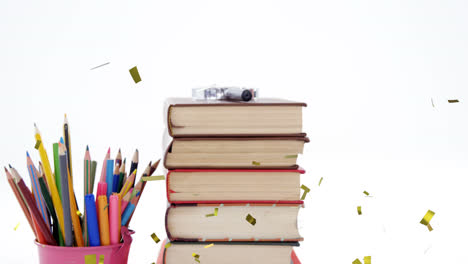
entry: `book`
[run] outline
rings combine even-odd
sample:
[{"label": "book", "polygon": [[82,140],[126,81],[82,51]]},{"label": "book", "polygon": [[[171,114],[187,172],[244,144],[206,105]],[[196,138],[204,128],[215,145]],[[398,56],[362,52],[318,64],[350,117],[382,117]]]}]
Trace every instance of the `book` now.
[{"label": "book", "polygon": [[167,127],[169,134],[173,137],[195,137],[220,136],[306,136],[302,131],[302,108],[307,105],[304,103],[291,101],[280,99],[262,98],[247,102],[193,100],[190,98],[167,98],[165,105],[165,116],[167,123]]},{"label": "book", "polygon": [[299,234],[297,223],[298,213],[303,204],[263,204],[248,203],[244,204],[201,204],[179,205],[171,205],[166,212],[166,220],[165,218],[167,237],[172,241],[246,241],[281,242],[295,242],[304,240]]},{"label": "book", "polygon": [[261,203],[291,203],[296,204],[301,203],[300,198],[300,175],[306,172],[302,169],[294,170],[230,170],[222,169],[218,170],[202,169],[177,169],[168,171],[166,178],[166,190],[168,202],[177,204],[184,203],[246,203],[250,202]]},{"label": "book", "polygon": [[310,141],[306,136],[300,136],[298,137],[250,137],[246,138],[238,137],[219,137],[197,138],[174,138],[168,145],[165,155],[164,162],[164,166],[169,169],[186,168],[250,168],[254,169],[271,168],[280,168],[289,169],[298,167],[297,163],[298,154],[302,154],[305,143]]},{"label": "book", "polygon": [[233,264],[237,263],[250,264],[301,264],[299,260],[294,252],[293,248],[299,245],[299,243],[276,243],[242,242],[214,242],[212,247],[204,248],[212,243],[208,242],[199,242],[195,243],[189,242],[171,242],[171,245],[166,248],[167,240],[162,243],[160,252],[156,264],[167,264],[194,263],[194,254],[198,255],[198,260],[204,264]]}]

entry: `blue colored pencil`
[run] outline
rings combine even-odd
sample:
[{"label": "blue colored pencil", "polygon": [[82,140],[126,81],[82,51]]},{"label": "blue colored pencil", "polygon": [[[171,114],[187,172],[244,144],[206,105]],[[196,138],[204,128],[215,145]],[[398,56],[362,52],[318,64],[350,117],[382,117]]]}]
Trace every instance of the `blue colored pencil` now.
[{"label": "blue colored pencil", "polygon": [[39,182],[38,178],[39,176],[38,172],[33,162],[32,161],[28,152],[26,152],[27,156],[27,165],[29,174],[31,179],[33,194],[36,201],[37,206],[39,210],[40,211],[46,225],[50,227],[50,219],[42,192]]},{"label": "blue colored pencil", "polygon": [[114,164],[114,160],[107,160],[106,175],[107,190],[107,194],[108,200],[113,190],[113,174]]}]

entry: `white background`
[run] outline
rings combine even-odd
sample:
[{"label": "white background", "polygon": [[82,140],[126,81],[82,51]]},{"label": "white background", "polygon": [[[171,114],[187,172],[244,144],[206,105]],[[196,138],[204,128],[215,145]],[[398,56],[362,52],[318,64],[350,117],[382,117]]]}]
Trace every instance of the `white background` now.
[{"label": "white background", "polygon": [[[37,123],[48,146],[60,138],[64,112],[68,114],[71,128],[75,189],[82,205],[82,162],[86,144],[90,145],[92,158],[98,160],[98,176],[106,149],[111,146],[113,158],[119,146],[128,159],[138,147],[142,164],[161,157],[162,105],[164,98],[172,96],[190,96],[190,88],[214,84],[246,86],[260,88],[262,97],[281,97],[309,103],[304,112],[304,128],[311,140],[299,162],[307,171],[302,180],[311,190],[300,220],[301,234],[306,238],[297,252],[303,263],[350,263],[355,259],[370,255],[374,263],[466,263],[468,255],[467,164],[468,152],[467,99],[468,41],[468,1],[440,0],[382,1],[368,0],[286,1],[199,1],[4,1],[0,1],[0,118],[2,125],[0,136],[0,164],[12,163],[29,183],[25,162],[26,149],[37,162],[38,154],[34,148],[33,123]],[[1,215],[0,220],[0,251],[2,263],[37,263],[37,254],[31,231],[4,177],[0,178]],[[163,220],[166,207],[164,182],[152,182],[147,187],[131,225],[136,230],[129,263],[150,263],[156,261],[159,248],[149,236],[154,232],[160,237],[165,237]],[[431,223],[435,231],[430,232],[419,222],[429,208],[436,213]],[[135,85],[127,70],[137,65],[143,81]],[[448,104],[447,99],[460,99],[459,104]],[[89,69],[107,62],[111,64],[94,70]],[[363,214],[359,217],[355,209],[362,205]],[[364,197],[364,189],[374,197]],[[13,230],[20,221],[18,231]]]}]

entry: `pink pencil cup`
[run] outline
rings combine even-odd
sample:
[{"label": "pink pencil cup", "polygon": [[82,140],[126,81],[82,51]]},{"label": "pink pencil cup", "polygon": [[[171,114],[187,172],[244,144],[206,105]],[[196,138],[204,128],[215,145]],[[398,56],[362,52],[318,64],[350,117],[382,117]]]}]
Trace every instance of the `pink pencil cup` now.
[{"label": "pink pencil cup", "polygon": [[132,239],[131,235],[135,233],[124,226],[121,227],[121,232],[123,239],[123,243],[108,246],[90,247],[63,247],[44,245],[41,244],[36,241],[35,243],[38,247],[39,259],[39,264],[101,264],[100,259],[104,259],[103,264],[127,264]]}]

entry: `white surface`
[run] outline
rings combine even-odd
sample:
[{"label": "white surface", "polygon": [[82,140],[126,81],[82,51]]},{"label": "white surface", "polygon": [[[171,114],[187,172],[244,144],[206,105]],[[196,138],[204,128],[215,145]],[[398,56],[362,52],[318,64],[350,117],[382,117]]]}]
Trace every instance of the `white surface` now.
[{"label": "white surface", "polygon": [[[259,87],[263,97],[283,97],[305,101],[309,105],[304,114],[305,129],[311,140],[299,163],[309,171],[302,179],[311,189],[301,216],[301,233],[306,239],[297,251],[303,263],[350,263],[356,258],[371,255],[374,263],[459,263],[468,257],[466,247],[467,227],[464,223],[468,217],[466,183],[468,150],[467,101],[468,30],[467,1],[377,1],[373,0],[285,1],[198,1],[1,1],[0,6],[0,75],[1,165],[13,164],[27,180],[24,151],[29,150],[37,162],[38,156],[34,149],[33,122],[41,129],[45,143],[49,145],[60,136],[64,113],[68,113],[71,129],[75,185],[81,194],[82,161],[86,144],[90,145],[92,158],[99,161],[99,171],[106,149],[111,146],[113,158],[119,146],[128,159],[135,148],[139,148],[142,165],[161,156],[162,102],[168,96],[190,96],[191,88],[211,84]],[[131,225],[137,231],[129,263],[150,263],[156,260],[159,248],[149,236],[153,232],[164,238],[165,191],[163,182],[152,182],[147,188]],[[2,263],[37,263],[37,255],[28,226],[3,175],[0,179]],[[429,208],[436,213],[431,223],[435,231],[430,232],[419,222]],[[143,82],[134,85],[128,70],[137,64]],[[448,104],[446,99],[461,99],[460,104]],[[362,205],[363,215],[357,216],[356,205]],[[94,71],[89,69],[107,62],[111,63]],[[369,191],[373,198],[364,198],[363,190]],[[17,232],[12,229],[21,222]],[[322,186],[316,186],[322,176]]]}]

